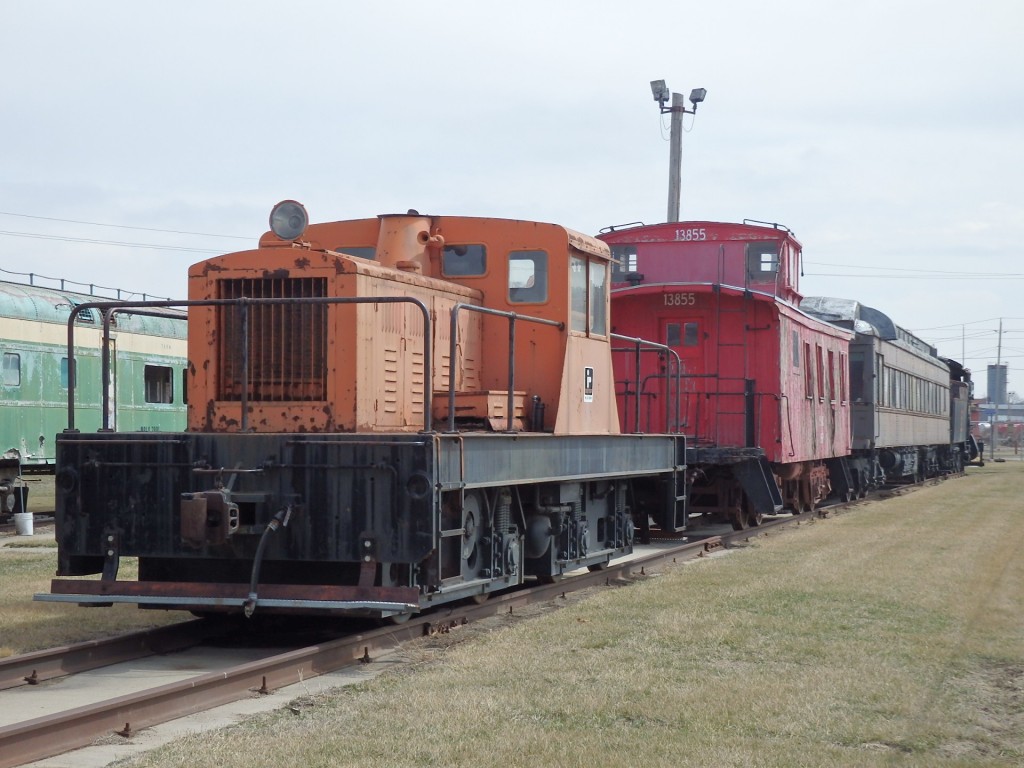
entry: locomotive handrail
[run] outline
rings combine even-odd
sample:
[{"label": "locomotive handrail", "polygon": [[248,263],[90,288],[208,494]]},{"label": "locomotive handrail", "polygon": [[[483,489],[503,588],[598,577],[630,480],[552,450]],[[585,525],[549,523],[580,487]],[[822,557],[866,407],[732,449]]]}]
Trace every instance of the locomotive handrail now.
[{"label": "locomotive handrail", "polygon": [[[154,316],[167,316],[145,310],[201,306],[205,307],[228,306],[240,306],[242,310],[242,376],[240,402],[242,431],[248,431],[248,306],[253,305],[306,304],[374,304],[409,303],[419,308],[424,320],[424,366],[427,376],[432,378],[432,330],[429,310],[421,300],[407,296],[387,296],[383,297],[327,297],[259,298],[241,297],[230,299],[140,301],[110,301],[81,303],[72,308],[68,321],[68,431],[74,431],[74,401],[76,373],[74,350],[75,319],[85,310],[98,309],[103,317],[103,333],[101,354],[102,380],[102,431],[111,431],[109,424],[110,352],[110,326],[116,312],[131,310],[134,314]],[[432,432],[432,387],[427,385],[424,389],[424,432]]]},{"label": "locomotive handrail", "polygon": [[[669,369],[666,374],[667,380],[675,385],[675,392],[669,387],[669,396],[666,405],[666,419],[668,425],[678,431],[680,426],[679,401],[682,389],[681,383],[682,375],[682,363],[680,355],[669,346],[637,337],[632,337],[619,334],[611,333],[610,337],[617,340],[629,342],[634,346],[628,347],[612,348],[611,352],[623,352],[634,351],[636,378],[634,379],[637,395],[634,415],[636,432],[640,432],[640,401],[639,394],[641,390],[640,357],[642,351],[665,353],[669,353]],[[675,368],[674,374],[671,367],[674,360]]]},{"label": "locomotive handrail", "polygon": [[514,362],[515,340],[515,321],[520,320],[556,327],[560,330],[566,329],[564,322],[483,307],[459,302],[452,307],[450,317],[450,341],[448,402],[449,408],[448,433],[455,433],[455,366],[458,342],[458,314],[462,309],[495,316],[506,317],[509,321],[509,354],[508,365],[509,369],[506,414],[506,433],[516,432],[513,427],[514,405],[514,391],[515,369]]}]

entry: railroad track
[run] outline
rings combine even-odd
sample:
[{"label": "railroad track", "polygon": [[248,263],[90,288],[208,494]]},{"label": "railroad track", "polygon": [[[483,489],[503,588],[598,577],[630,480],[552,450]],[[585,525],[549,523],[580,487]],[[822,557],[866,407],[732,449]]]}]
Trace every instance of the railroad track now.
[{"label": "railroad track", "polygon": [[[286,686],[372,659],[408,641],[446,631],[472,622],[559,598],[568,592],[618,583],[662,565],[704,556],[731,544],[779,531],[783,527],[801,523],[848,505],[840,504],[816,512],[767,520],[756,528],[682,540],[659,540],[627,560],[615,562],[600,570],[581,573],[550,584],[536,585],[493,596],[482,604],[448,605],[399,625],[385,626],[342,636],[158,686],[0,727],[0,768],[7,768],[80,748],[112,733],[127,737],[145,728],[257,694],[268,694]],[[229,624],[209,620],[197,620],[132,635],[32,653],[0,661],[0,706],[16,706],[16,688],[53,681],[57,678],[155,654],[168,654],[227,636]]]}]

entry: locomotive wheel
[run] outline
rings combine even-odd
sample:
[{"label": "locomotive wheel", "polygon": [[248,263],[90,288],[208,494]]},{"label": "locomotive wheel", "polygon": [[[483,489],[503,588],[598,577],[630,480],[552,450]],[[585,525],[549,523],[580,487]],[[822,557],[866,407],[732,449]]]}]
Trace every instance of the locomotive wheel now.
[{"label": "locomotive wheel", "polygon": [[485,592],[476,594],[469,598],[472,603],[476,605],[481,605],[488,601],[490,594],[489,592]]}]

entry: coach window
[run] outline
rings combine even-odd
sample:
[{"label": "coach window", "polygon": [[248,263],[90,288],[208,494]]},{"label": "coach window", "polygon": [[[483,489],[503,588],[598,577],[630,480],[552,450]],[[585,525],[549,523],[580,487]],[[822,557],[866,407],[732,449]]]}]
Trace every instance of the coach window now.
[{"label": "coach window", "polygon": [[61,388],[65,389],[69,388],[69,384],[71,376],[70,372],[69,359],[66,357],[62,357],[60,363],[60,384]]},{"label": "coach window", "polygon": [[453,277],[470,276],[480,276],[486,273],[486,246],[481,244],[450,244],[444,246],[442,261],[442,271],[445,276]]},{"label": "coach window", "polygon": [[513,251],[509,253],[508,286],[508,302],[513,303],[541,303],[548,300],[548,254],[544,251],[530,251]]},{"label": "coach window", "polygon": [[850,399],[854,402],[860,402],[864,400],[864,362],[863,351],[858,349],[851,349],[849,360],[850,374]]},{"label": "coach window", "polygon": [[844,404],[847,402],[847,393],[846,380],[845,378],[847,369],[846,356],[840,352],[839,361],[840,402]]},{"label": "coach window", "polygon": [[172,367],[151,365],[144,365],[145,403],[173,403],[173,372]]},{"label": "coach window", "polygon": [[793,367],[799,369],[800,361],[800,341],[798,332],[794,329],[792,332],[792,359]]},{"label": "coach window", "polygon": [[874,379],[874,388],[875,404],[878,406],[886,406],[885,395],[887,391],[885,384],[885,378],[887,375],[887,370],[885,366],[883,355],[876,353],[875,356]]},{"label": "coach window", "polygon": [[181,380],[182,404],[188,404],[188,371],[186,367],[181,370]]},{"label": "coach window", "polygon": [[16,353],[4,353],[2,367],[3,385],[15,387],[20,386],[20,355]]}]

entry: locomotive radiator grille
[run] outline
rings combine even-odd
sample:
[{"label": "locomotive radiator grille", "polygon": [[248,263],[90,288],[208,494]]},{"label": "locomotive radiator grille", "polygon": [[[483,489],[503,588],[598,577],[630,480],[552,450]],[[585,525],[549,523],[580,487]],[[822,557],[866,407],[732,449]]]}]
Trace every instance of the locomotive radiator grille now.
[{"label": "locomotive radiator grille", "polygon": [[[280,303],[265,305],[247,305],[248,317],[247,345],[243,337],[242,306],[218,307],[219,361],[218,400],[241,401],[243,379],[247,378],[248,386],[247,399],[252,402],[315,401],[326,399],[326,338],[327,304]],[[219,281],[220,299],[269,298],[287,299],[322,297],[326,295],[326,278],[241,278]],[[243,378],[243,350],[248,352],[248,376]]]}]

